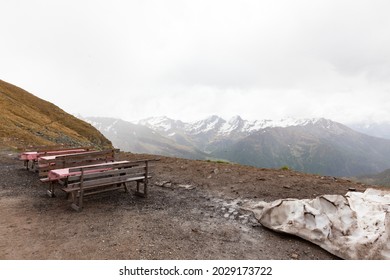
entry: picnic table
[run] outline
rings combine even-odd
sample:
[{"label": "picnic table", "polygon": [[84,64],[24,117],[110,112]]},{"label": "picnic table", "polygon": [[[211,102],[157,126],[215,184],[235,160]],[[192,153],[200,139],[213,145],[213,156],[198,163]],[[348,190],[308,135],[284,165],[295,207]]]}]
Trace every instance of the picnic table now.
[{"label": "picnic table", "polygon": [[[45,183],[49,183],[47,194],[51,197],[55,196],[54,192],[55,184],[56,182],[62,186],[67,186],[69,177],[73,176],[77,176],[81,174],[81,171],[77,170],[71,170],[75,167],[68,167],[66,168],[54,169],[49,171],[47,177],[39,180]],[[129,163],[129,161],[116,161],[112,162],[104,163],[88,165],[77,167],[78,168],[89,168],[84,174],[90,174],[100,172],[107,170],[119,168],[125,164]]]},{"label": "picnic table", "polygon": [[[77,211],[81,211],[83,207],[83,198],[87,196],[115,190],[124,189],[125,193],[130,192],[127,183],[136,182],[136,188],[135,195],[143,197],[147,196],[148,181],[151,177],[149,161],[157,161],[160,159],[148,159],[150,160],[124,161],[106,163],[83,166],[57,169],[49,171],[49,174],[45,181],[50,183],[48,193],[52,198],[54,195],[54,186],[53,182],[58,182],[64,187],[60,188],[67,194],[67,198],[70,194],[72,198],[71,207]],[[143,191],[139,188],[143,185]]]},{"label": "picnic table", "polygon": [[[67,167],[69,168],[54,169],[49,171],[48,176],[48,180],[51,181],[55,181],[67,179],[70,176],[78,175],[81,174],[81,171],[72,171],[72,169],[76,169],[73,167]],[[96,164],[95,164],[76,167],[79,168],[89,168],[87,172],[87,173],[91,173],[98,172],[103,170],[116,168],[121,166],[121,165],[125,163],[129,163],[129,161],[116,161],[112,162]]]},{"label": "picnic table", "polygon": [[67,154],[54,155],[42,156],[38,159],[38,168],[40,177],[47,177],[50,170],[66,168],[71,167],[88,165],[109,162],[113,162],[115,159],[115,149],[99,151],[89,151]]},{"label": "picnic table", "polygon": [[19,157],[20,159],[24,161],[24,165],[28,171],[30,168],[30,161],[31,163],[31,170],[34,170],[39,158],[45,156],[49,156],[65,154],[70,154],[82,152],[86,151],[90,151],[90,148],[86,148],[83,147],[79,148],[69,148],[63,149],[47,150],[45,149],[33,151],[26,151],[21,153]]}]

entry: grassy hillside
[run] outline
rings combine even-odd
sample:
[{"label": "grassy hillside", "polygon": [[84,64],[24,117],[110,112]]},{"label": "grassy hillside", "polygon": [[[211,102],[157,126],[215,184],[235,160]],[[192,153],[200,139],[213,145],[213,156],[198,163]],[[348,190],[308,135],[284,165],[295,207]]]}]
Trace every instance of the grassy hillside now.
[{"label": "grassy hillside", "polygon": [[362,182],[369,185],[378,185],[390,187],[390,169],[388,169],[378,174],[360,176],[354,179],[359,182]]},{"label": "grassy hillside", "polygon": [[0,80],[0,145],[13,148],[30,145],[45,145],[62,144],[75,146],[82,145],[92,145],[98,148],[106,148],[112,146],[110,141],[105,138],[102,134],[89,124],[67,113],[51,103],[41,99],[26,91],[13,85]]}]

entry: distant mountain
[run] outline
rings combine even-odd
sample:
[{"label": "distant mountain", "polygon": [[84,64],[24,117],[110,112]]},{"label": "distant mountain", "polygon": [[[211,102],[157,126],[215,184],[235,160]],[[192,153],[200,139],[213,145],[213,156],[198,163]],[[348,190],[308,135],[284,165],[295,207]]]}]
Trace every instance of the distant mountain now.
[{"label": "distant mountain", "polygon": [[356,178],[355,179],[360,182],[370,185],[377,185],[386,186],[390,187],[390,169],[386,169],[386,170],[377,174],[367,175],[359,176]]},{"label": "distant mountain", "polygon": [[[233,162],[267,168],[278,168],[285,166],[303,172],[334,176],[352,176],[364,174],[378,173],[390,167],[390,140],[382,139],[357,132],[346,126],[336,122],[322,118],[316,119],[285,119],[277,121],[267,120],[248,121],[236,116],[227,121],[215,115],[202,120],[188,123],[164,117],[150,118],[142,120],[135,124],[128,123],[125,129],[130,133],[144,129],[149,132],[140,139],[133,135],[133,146],[128,146],[127,150],[136,152],[140,151],[139,143],[147,143],[151,141],[158,146],[158,149],[144,149],[143,152],[154,152],[166,155],[204,159],[205,158],[223,159]],[[105,133],[105,129],[112,126],[113,119],[103,127],[93,124],[104,134],[115,143],[123,138]]]},{"label": "distant mountain", "polygon": [[236,116],[227,121],[215,115],[213,115],[203,120],[187,123],[163,117],[150,118],[139,121],[138,123],[159,132],[166,137],[175,138],[179,136],[179,138],[185,138],[187,143],[188,142],[195,145],[200,149],[206,152],[211,153],[215,150],[220,148],[220,145],[224,145],[235,142],[253,133],[265,128],[276,127],[285,127],[305,125],[316,121],[316,119],[310,119],[298,120],[289,118],[276,121],[269,120],[251,121],[243,120],[240,116]]},{"label": "distant mountain", "polygon": [[144,153],[180,157],[194,159],[206,159],[208,155],[199,150],[195,146],[179,144],[180,143],[169,138],[165,137],[158,132],[151,129],[145,126],[132,123],[118,119],[98,117],[89,117],[84,119],[100,131],[108,138],[110,139],[115,147],[125,151],[137,153]]},{"label": "distant mountain", "polygon": [[273,168],[277,168],[281,166],[286,165],[293,169],[309,173],[337,176],[350,176],[378,172],[390,167],[390,141],[361,134],[341,124],[324,119],[302,125],[287,127],[275,127],[262,129],[238,141],[230,146],[213,151],[213,155],[244,164]]},{"label": "distant mountain", "polygon": [[26,91],[18,87],[0,80],[0,146],[12,147],[15,148],[30,145],[36,146],[62,144],[73,146],[94,146],[100,148],[112,147],[111,142],[104,137],[101,133],[89,124],[67,113],[53,104],[41,99]]},{"label": "distant mountain", "polygon": [[371,123],[358,123],[347,125],[351,128],[359,132],[376,137],[388,139],[390,139],[390,122],[381,122],[379,123],[373,122]]}]

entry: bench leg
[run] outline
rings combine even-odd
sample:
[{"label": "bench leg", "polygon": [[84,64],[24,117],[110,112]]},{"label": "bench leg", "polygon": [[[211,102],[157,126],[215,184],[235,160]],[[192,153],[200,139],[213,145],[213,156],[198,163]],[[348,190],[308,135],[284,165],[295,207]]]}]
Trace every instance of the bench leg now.
[{"label": "bench leg", "polygon": [[36,172],[36,161],[34,160],[32,160],[31,169],[32,171]]},{"label": "bench leg", "polygon": [[24,163],[25,168],[26,166],[26,170],[28,170],[28,160],[25,160]]},{"label": "bench leg", "polygon": [[49,186],[47,192],[48,196],[51,197],[55,197],[54,189],[54,185],[52,181],[50,181]]},{"label": "bench leg", "polygon": [[144,185],[144,189],[143,192],[140,192],[140,183],[141,183],[140,181],[137,181],[137,186],[135,194],[136,196],[145,197],[147,196],[147,182],[145,181],[142,182],[143,184]]},{"label": "bench leg", "polygon": [[75,192],[72,192],[72,201],[71,208],[79,212],[82,210],[83,206],[83,191],[80,191],[78,199],[78,203],[76,202],[77,200],[77,191],[73,191]]},{"label": "bench leg", "polygon": [[129,188],[127,186],[126,182],[123,183],[125,193],[129,193]]}]

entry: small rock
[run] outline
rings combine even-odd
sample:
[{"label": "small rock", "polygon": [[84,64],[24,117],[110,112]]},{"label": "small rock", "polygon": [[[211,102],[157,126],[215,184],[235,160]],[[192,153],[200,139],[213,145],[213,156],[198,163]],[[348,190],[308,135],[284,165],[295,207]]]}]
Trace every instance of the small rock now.
[{"label": "small rock", "polygon": [[286,189],[291,189],[291,187],[287,185],[286,185],[282,187]]},{"label": "small rock", "polygon": [[228,212],[227,214],[224,215],[225,218],[228,218],[229,216]]},{"label": "small rock", "polygon": [[183,188],[189,190],[191,190],[195,188],[195,186],[189,184],[185,185],[186,184],[181,184],[179,185],[178,186],[178,187]]},{"label": "small rock", "polygon": [[350,191],[354,191],[352,192],[356,191],[356,188],[351,187],[347,189]]},{"label": "small rock", "polygon": [[278,175],[279,178],[284,178],[286,176],[282,175]]},{"label": "small rock", "polygon": [[161,187],[168,185],[166,184],[171,184],[171,182],[169,181],[161,181],[159,182],[155,182],[155,185]]},{"label": "small rock", "polygon": [[296,259],[300,258],[299,257],[298,254],[293,253],[291,256],[291,258]]},{"label": "small rock", "polygon": [[218,174],[219,172],[219,170],[217,168],[213,170],[214,175],[215,174]]}]

